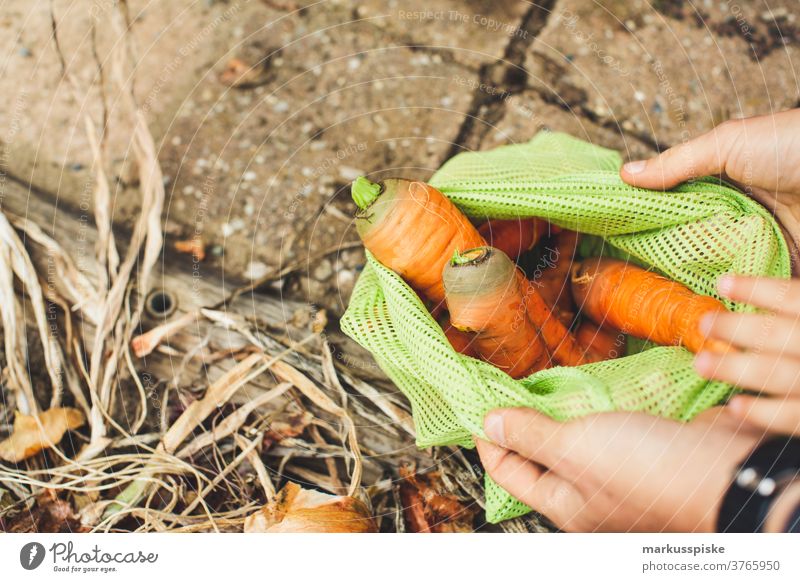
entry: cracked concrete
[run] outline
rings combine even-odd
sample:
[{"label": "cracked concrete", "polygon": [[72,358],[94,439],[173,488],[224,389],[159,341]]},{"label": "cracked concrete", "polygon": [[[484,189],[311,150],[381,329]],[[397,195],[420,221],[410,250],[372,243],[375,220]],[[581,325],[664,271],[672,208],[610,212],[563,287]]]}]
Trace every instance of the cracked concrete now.
[{"label": "cracked concrete", "polygon": [[[727,117],[757,114],[797,105],[800,99],[797,71],[798,47],[795,0],[775,0],[767,12],[759,1],[720,2],[661,0],[652,7],[643,0],[544,0],[533,4],[524,1],[388,0],[301,2],[285,0],[227,2],[179,0],[167,3],[130,2],[137,56],[135,94],[147,112],[168,182],[167,246],[199,233],[209,250],[203,269],[223,271],[233,281],[254,277],[279,264],[299,262],[300,269],[276,285],[282,293],[342,312],[364,256],[356,248],[309,262],[311,254],[354,240],[347,184],[358,174],[427,177],[446,159],[461,151],[526,141],[542,128],[569,132],[637,159],[703,132]],[[114,36],[106,13],[81,13],[65,0],[54,2],[67,67],[83,89],[77,106],[62,79],[52,42],[48,6],[13,0],[0,20],[4,34],[1,84],[10,106],[0,113],[4,172],[56,195],[65,207],[80,208],[91,189],[92,160],[76,109],[80,105],[101,126],[104,113],[99,101],[102,87],[108,107],[107,165],[115,188],[115,222],[125,226],[139,209],[129,187],[136,174],[128,159],[129,130],[114,120],[119,103],[107,59]],[[233,89],[226,67],[235,58],[249,71],[250,82]],[[92,50],[92,15],[95,21],[97,59],[103,64],[101,80]]]}]

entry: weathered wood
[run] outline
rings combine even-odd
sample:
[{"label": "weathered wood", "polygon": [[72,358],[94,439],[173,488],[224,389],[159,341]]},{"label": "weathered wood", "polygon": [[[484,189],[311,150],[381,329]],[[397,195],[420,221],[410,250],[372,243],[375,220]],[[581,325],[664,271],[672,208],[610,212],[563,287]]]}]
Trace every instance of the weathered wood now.
[{"label": "weathered wood", "polygon": [[[153,352],[135,362],[136,370],[150,397],[158,402],[165,387],[193,391],[212,383],[236,364],[235,354],[256,342],[270,356],[276,356],[312,334],[309,324],[317,310],[315,306],[267,293],[249,292],[227,301],[241,281],[230,281],[214,269],[166,247],[161,268],[155,278],[154,287],[169,294],[178,305],[168,317],[143,316],[141,332],[191,314],[190,323],[169,337]],[[414,446],[413,427],[406,404],[357,376],[336,359],[340,376],[348,390],[348,409],[358,426],[358,437],[367,457],[365,464],[365,486],[382,478],[389,465],[402,461],[429,459],[429,455]],[[24,188],[12,182],[7,184],[10,194],[2,209],[17,222],[29,221],[37,225],[62,246],[94,285],[98,282],[94,248],[96,236],[90,211],[54,206],[46,193]],[[321,363],[322,335],[288,353],[282,358],[327,390],[332,398],[338,398],[333,388],[327,384]],[[378,380],[378,385],[389,382],[372,363],[368,353],[346,338],[336,329],[328,329],[323,336],[347,362],[356,362],[357,371],[370,370],[367,380]],[[266,374],[238,392],[231,402],[240,404],[275,386],[275,380]],[[40,273],[48,273],[50,256],[38,244],[29,244],[31,255]],[[83,337],[83,346],[90,346],[94,329],[90,321],[81,318],[75,326]],[[364,393],[385,399],[385,408],[396,411],[398,418],[390,419]],[[205,308],[230,321],[231,327],[224,327],[201,315]],[[115,234],[122,253],[125,249],[125,225],[116,225]],[[262,413],[278,410],[279,404],[271,404]],[[51,281],[56,291],[63,291],[60,281]],[[138,404],[132,395],[122,406]],[[323,458],[305,450],[301,456]],[[129,409],[126,416],[134,417],[137,410]],[[156,428],[158,419],[152,418],[152,428]]]},{"label": "weathered wood", "polygon": [[[248,291],[230,300],[234,290],[245,282],[230,278],[213,266],[198,261],[167,246],[153,286],[170,294],[178,305],[167,318],[144,314],[141,332],[187,316],[190,323],[167,338],[154,352],[134,362],[137,373],[154,402],[160,400],[166,387],[189,394],[203,389],[235,365],[237,352],[257,346],[272,357],[286,352],[283,359],[321,386],[336,402],[340,397],[326,379],[320,350],[331,348],[337,357],[333,358],[342,386],[347,390],[347,410],[355,422],[364,461],[363,486],[374,491],[394,491],[397,466],[411,461],[421,470],[436,469],[446,476],[445,485],[469,503],[476,499],[482,505],[482,474],[458,449],[418,450],[414,443],[414,430],[407,404],[365,351],[340,333],[335,321],[330,323],[323,335],[309,339],[310,325],[317,311],[315,306],[281,296],[275,291]],[[99,280],[94,249],[96,238],[90,206],[84,209],[54,205],[55,196],[8,181],[6,198],[0,201],[2,210],[20,220],[31,221],[56,240],[95,286]],[[285,467],[287,473],[301,479],[309,475],[307,462],[324,472],[324,459],[342,459],[345,453],[340,443],[328,438],[328,445],[294,447],[291,439],[267,452],[272,466]],[[231,402],[241,404],[275,387],[276,380],[265,374],[237,392]],[[493,526],[483,525],[483,530],[540,531],[545,529],[535,515]],[[32,257],[42,272],[48,272],[50,258],[40,245],[29,244]],[[79,318],[75,327],[83,338],[83,346],[90,346],[94,329],[88,318]],[[121,253],[125,251],[126,225],[115,224],[114,232]],[[261,413],[276,414],[285,402],[270,402]],[[339,431],[335,418],[316,410],[321,420]],[[154,417],[147,433],[164,432]],[[397,495],[382,498],[381,505],[394,506]],[[228,322],[227,327],[208,319],[203,313]],[[62,282],[55,280],[49,282],[61,293]],[[135,406],[137,399],[132,397],[121,406]],[[137,411],[129,409],[126,414],[133,416]]]}]

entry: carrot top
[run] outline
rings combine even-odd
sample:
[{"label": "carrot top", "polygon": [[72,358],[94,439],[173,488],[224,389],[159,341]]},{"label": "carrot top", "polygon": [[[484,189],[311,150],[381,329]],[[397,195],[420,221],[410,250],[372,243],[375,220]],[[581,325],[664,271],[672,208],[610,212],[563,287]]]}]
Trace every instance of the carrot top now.
[{"label": "carrot top", "polygon": [[365,177],[361,176],[354,181],[351,187],[351,194],[354,201],[360,210],[364,210],[370,206],[381,194],[382,188],[380,184],[372,182]]}]

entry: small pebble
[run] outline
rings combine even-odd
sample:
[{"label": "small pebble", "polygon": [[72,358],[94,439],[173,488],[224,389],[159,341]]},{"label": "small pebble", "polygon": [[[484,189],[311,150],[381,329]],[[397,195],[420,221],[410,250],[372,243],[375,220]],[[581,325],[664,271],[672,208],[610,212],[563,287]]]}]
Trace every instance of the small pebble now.
[{"label": "small pebble", "polygon": [[222,232],[223,236],[227,237],[243,229],[245,225],[243,220],[240,218],[236,218],[230,222],[222,225]]},{"label": "small pebble", "polygon": [[18,54],[23,57],[30,57],[32,56],[32,52],[27,47],[21,46],[18,50]]},{"label": "small pebble", "polygon": [[331,277],[333,273],[332,265],[329,260],[323,259],[314,270],[313,273],[314,278],[319,281],[324,281]]},{"label": "small pebble", "polygon": [[256,280],[266,275],[270,270],[268,266],[262,262],[256,261],[252,261],[247,265],[244,276],[250,280]]},{"label": "small pebble", "polygon": [[343,270],[338,273],[336,278],[337,286],[340,292],[345,294],[349,293],[352,289],[354,284],[355,276],[354,272],[349,270]]},{"label": "small pebble", "polygon": [[222,246],[217,244],[212,246],[210,251],[212,255],[213,256],[217,257],[221,257],[223,254],[224,250]]},{"label": "small pebble", "polygon": [[772,21],[779,21],[783,20],[787,18],[789,14],[786,8],[782,7],[777,7],[779,8],[774,8],[770,11],[766,11],[761,14],[760,17],[762,21],[768,23]]},{"label": "small pebble", "polygon": [[251,181],[255,180],[257,176],[256,172],[252,171],[248,171],[243,174],[243,180],[247,181]]},{"label": "small pebble", "polygon": [[340,178],[346,181],[352,181],[361,176],[365,173],[360,169],[345,165],[341,165],[339,168],[339,174]]}]

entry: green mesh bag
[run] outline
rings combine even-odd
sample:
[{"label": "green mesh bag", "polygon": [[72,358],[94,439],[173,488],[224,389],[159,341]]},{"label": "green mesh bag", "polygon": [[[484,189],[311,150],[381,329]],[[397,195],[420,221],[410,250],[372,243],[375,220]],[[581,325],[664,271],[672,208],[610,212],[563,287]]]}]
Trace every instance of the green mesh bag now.
[{"label": "green mesh bag", "polygon": [[[621,160],[619,153],[558,133],[539,133],[530,143],[500,147],[492,151],[463,153],[450,160],[429,180],[472,218],[543,217],[558,226],[587,233],[592,253],[620,256],[656,270],[702,294],[716,296],[715,281],[723,272],[789,278],[790,270],[789,251],[778,226],[766,209],[736,190],[708,177],[666,192],[648,191],[625,185],[617,175]],[[621,358],[572,368],[560,367],[541,371],[518,381],[491,365],[456,353],[420,299],[400,277],[380,264],[369,254],[341,323],[343,331],[372,353],[379,365],[411,402],[419,447],[450,444],[473,448],[472,435],[483,436],[482,419],[489,410],[499,407],[530,407],[561,421],[602,411],[639,411],[685,421],[724,399],[732,388],[724,383],[704,380],[693,371],[692,354],[682,347],[657,347],[639,341],[641,352]],[[486,518],[494,523],[525,514],[529,509],[486,477]],[[726,306],[733,311],[748,311],[748,306],[726,301]]]}]

